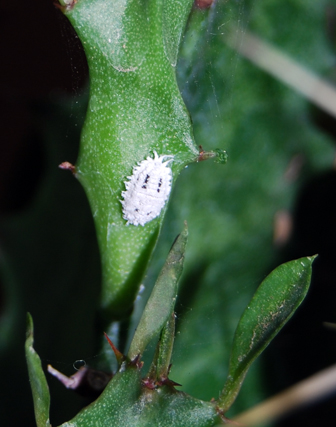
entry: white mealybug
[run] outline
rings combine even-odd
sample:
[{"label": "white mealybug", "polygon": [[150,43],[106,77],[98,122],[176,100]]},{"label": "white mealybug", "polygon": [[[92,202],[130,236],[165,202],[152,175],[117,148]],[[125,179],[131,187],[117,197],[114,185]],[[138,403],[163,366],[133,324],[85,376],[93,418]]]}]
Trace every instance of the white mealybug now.
[{"label": "white mealybug", "polygon": [[[148,157],[133,168],[133,175],[128,177],[129,181],[125,182],[126,191],[122,191],[121,194],[124,200],[120,200],[123,207],[123,218],[127,220],[127,224],[140,225],[144,226],[148,222],[155,218],[159,215],[169,196],[171,189],[172,172],[169,164],[174,156],[168,155],[159,156],[154,150],[154,158]],[[171,159],[164,161],[167,158]]]}]

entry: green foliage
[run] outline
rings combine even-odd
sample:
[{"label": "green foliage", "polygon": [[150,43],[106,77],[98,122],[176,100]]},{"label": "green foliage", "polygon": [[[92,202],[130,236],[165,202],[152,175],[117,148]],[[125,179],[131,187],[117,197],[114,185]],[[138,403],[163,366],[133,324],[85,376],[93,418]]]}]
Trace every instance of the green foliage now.
[{"label": "green foliage", "polygon": [[106,319],[121,318],[129,313],[158,236],[163,214],[143,226],[127,225],[122,216],[121,193],[125,188],[125,182],[136,164],[156,151],[159,155],[174,155],[172,166],[174,181],[185,165],[198,158],[198,150],[193,141],[191,123],[176,82],[175,68],[179,42],[192,4],[190,0],[184,2],[155,0],[145,2],[137,0],[81,0],[71,8],[66,8],[65,12],[80,37],[86,53],[90,72],[90,96],[87,114],[81,137],[80,151],[75,174],[84,187],[90,202],[95,221],[102,262],[102,272],[103,278],[101,303]]},{"label": "green foliage", "polygon": [[25,352],[28,369],[30,384],[33,396],[35,415],[37,427],[49,427],[51,426],[49,418],[50,402],[50,397],[49,390],[45,375],[43,371],[40,359],[33,347],[34,341],[34,330],[32,316],[28,313],[27,318],[27,327],[25,348]]},{"label": "green foliage", "polygon": [[[236,325],[243,310],[257,286],[277,261],[279,254],[272,240],[274,214],[280,209],[292,209],[298,189],[306,179],[330,166],[334,155],[330,137],[319,130],[312,120],[311,108],[304,99],[241,58],[224,43],[231,24],[240,26],[243,32],[248,27],[319,74],[327,74],[334,65],[334,52],[323,31],[327,1],[290,1],[285,6],[275,2],[228,2],[218,0],[210,12],[193,10],[177,65],[179,85],[193,120],[196,143],[210,151],[221,145],[229,151],[230,161],[225,168],[206,162],[188,167],[181,175],[172,196],[158,246],[145,283],[148,293],[162,264],[173,235],[177,234],[183,221],[188,220],[190,235],[185,267],[178,304],[177,332],[171,377],[183,385],[183,390],[205,400],[218,395],[228,372],[226,366]],[[67,132],[79,125],[85,103],[81,100],[80,108],[63,100],[62,113],[53,112],[53,119],[43,126],[47,149],[47,174],[31,208],[19,217],[4,221],[2,227],[8,237],[5,248],[14,268],[21,309],[18,318],[19,329],[12,336],[23,335],[24,309],[32,311],[38,328],[41,357],[71,362],[79,356],[96,355],[94,323],[95,298],[99,290],[99,275],[97,271],[97,253],[87,205],[76,181],[55,168],[59,162],[76,157],[75,137]],[[234,408],[235,413],[261,400],[267,393],[262,380],[262,368],[258,364],[249,373]],[[10,355],[2,365],[1,377],[8,386],[13,383],[21,405],[30,405],[29,396],[11,380],[14,372],[21,382],[26,374],[21,358]],[[133,164],[152,152],[151,140],[146,137],[141,142],[143,152],[140,156],[117,149],[111,153],[129,164],[124,173],[130,175]],[[297,157],[304,162],[296,180],[288,180],[285,173],[291,160]],[[68,394],[62,400],[53,394],[53,405],[56,415],[65,417],[63,412],[71,398]],[[107,158],[97,153],[105,172],[110,168],[109,135],[102,134],[102,145],[106,144]],[[148,128],[142,125],[141,132],[152,137],[154,117]],[[127,52],[123,55],[119,45],[120,66],[127,67]],[[144,256],[146,264],[156,237],[155,232]],[[121,215],[121,207],[116,196],[111,209]],[[113,96],[114,92],[106,94],[107,83],[100,81],[103,96]],[[108,211],[102,214],[102,224],[107,223]],[[136,285],[126,299],[131,303]],[[144,269],[139,258],[139,278]],[[118,193],[123,189],[123,181],[119,180]],[[121,103],[120,108],[124,115],[129,114]],[[134,43],[140,43],[137,33],[133,38]],[[101,131],[99,121],[96,127],[98,137]],[[91,176],[93,188],[98,177]],[[140,49],[134,56],[141,59]],[[142,310],[139,301],[136,313]],[[140,10],[139,20],[145,12]]]},{"label": "green foliage", "polygon": [[[262,38],[273,43],[284,52],[300,58],[301,63],[321,76],[331,71],[332,47],[323,36],[327,2],[290,2],[285,5],[274,2],[231,2],[217,1],[215,7],[209,11],[194,10],[180,54],[178,81],[193,121],[195,140],[208,150],[223,146],[230,156],[226,168],[206,162],[188,167],[179,178],[164,225],[156,260],[166,251],[168,237],[173,231],[178,232],[177,225],[187,218],[190,236],[178,311],[177,334],[173,359],[172,374],[175,380],[183,385],[185,391],[203,399],[216,397],[228,373],[222,361],[229,359],[231,343],[238,320],[257,286],[279,261],[280,252],[273,240],[275,213],[284,210],[293,212],[297,193],[307,179],[332,166],[334,147],[332,138],[318,129],[313,119],[311,105],[299,95],[236,54],[225,42],[225,37],[234,29],[237,38],[243,42],[245,30],[251,28]],[[259,402],[267,395],[261,368],[257,364],[248,375],[233,410],[238,412]],[[295,158],[303,162],[296,178],[288,180],[286,172]]]},{"label": "green foliage", "polygon": [[175,335],[175,313],[173,312],[170,317],[167,321],[162,330],[159,342],[157,347],[157,351],[154,356],[154,357],[148,377],[151,379],[154,378],[157,380],[162,381],[162,379],[168,378],[168,375],[170,371],[172,354]]},{"label": "green foliage", "polygon": [[62,427],[91,427],[99,425],[105,425],[116,426],[123,425],[133,427],[144,427],[149,425],[164,426],[195,427],[193,426],[208,427],[213,426],[218,418],[213,404],[200,401],[184,394],[173,390],[166,386],[162,388],[158,391],[145,389],[141,387],[140,375],[136,368],[133,367],[117,374],[107,387],[102,396],[89,407],[85,409],[69,422],[62,424]]},{"label": "green foliage", "polygon": [[[173,325],[170,320],[176,300],[177,283],[182,271],[187,235],[187,226],[177,238],[170,252],[142,316],[129,351],[129,358],[122,363],[119,371],[109,383],[100,397],[92,404],[83,410],[72,420],[61,425],[76,427],[87,427],[99,425],[112,425],[143,426],[151,424],[166,426],[176,426],[185,427],[197,425],[201,427],[212,426],[219,421],[215,403],[203,402],[174,389],[172,382],[168,380],[168,375],[174,330]],[[34,399],[36,416],[38,427],[49,426],[49,391],[39,358],[32,346],[33,342],[33,329],[31,316],[28,315],[26,354]],[[157,372],[150,378],[149,387],[141,378],[140,373],[141,365],[138,357],[145,349],[152,338],[159,334],[160,329],[164,329],[161,338],[162,347],[157,360]]]},{"label": "green foliage", "polygon": [[177,238],[169,254],[165,264],[158,278],[142,315],[129,349],[128,356],[132,361],[137,355],[142,355],[145,349],[153,338],[159,334],[171,316],[174,310],[177,294],[177,289],[179,280],[182,273],[184,257],[188,233],[186,224],[185,229]]},{"label": "green foliage", "polygon": [[311,281],[311,267],[315,257],[306,257],[281,265],[272,272],[261,284],[243,314],[236,330],[232,347],[228,377],[217,406],[225,413],[231,406],[235,399],[250,366],[294,313],[305,297]]},{"label": "green foliage", "polygon": [[[236,330],[232,351],[228,378],[219,401],[205,402],[175,390],[175,383],[168,378],[174,333],[174,308],[177,290],[177,283],[182,272],[187,236],[187,225],[173,245],[143,313],[131,344],[128,357],[121,363],[119,371],[108,384],[101,396],[93,403],[82,411],[72,420],[61,425],[69,427],[87,427],[99,425],[124,425],[138,427],[151,424],[175,427],[197,426],[202,427],[217,425],[235,400],[250,365],[292,315],[305,296],[310,283],[311,267],[314,257],[301,259],[282,265],[270,274],[261,285],[243,314]],[[34,400],[38,427],[49,426],[49,391],[39,358],[33,347],[33,329],[31,316],[28,314],[26,353]],[[162,330],[161,338],[148,376],[142,380],[140,357],[150,342]]]}]

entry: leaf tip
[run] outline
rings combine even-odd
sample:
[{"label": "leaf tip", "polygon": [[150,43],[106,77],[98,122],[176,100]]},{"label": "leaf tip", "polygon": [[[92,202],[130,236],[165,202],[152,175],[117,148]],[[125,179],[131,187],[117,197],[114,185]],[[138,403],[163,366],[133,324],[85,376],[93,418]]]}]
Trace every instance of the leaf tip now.
[{"label": "leaf tip", "polygon": [[33,336],[34,329],[33,320],[33,319],[30,313],[28,312],[27,311],[26,322],[26,339],[27,339]]},{"label": "leaf tip", "polygon": [[308,256],[307,258],[311,263],[311,265],[314,261],[319,255],[320,254],[314,254],[316,255]]},{"label": "leaf tip", "polygon": [[188,235],[188,224],[186,219],[184,222],[184,228],[182,232],[187,238]]}]

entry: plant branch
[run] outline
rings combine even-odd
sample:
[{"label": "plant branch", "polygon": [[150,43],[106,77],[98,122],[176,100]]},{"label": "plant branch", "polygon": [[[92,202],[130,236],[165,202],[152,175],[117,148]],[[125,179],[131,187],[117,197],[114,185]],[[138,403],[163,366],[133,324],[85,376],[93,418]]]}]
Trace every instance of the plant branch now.
[{"label": "plant branch", "polygon": [[267,43],[247,30],[242,37],[238,37],[239,30],[232,30],[225,39],[225,42],[231,47],[236,50],[243,56],[265,71],[303,95],[313,103],[336,118],[336,90],[335,86],[326,81],[301,65],[292,58],[273,46]]}]

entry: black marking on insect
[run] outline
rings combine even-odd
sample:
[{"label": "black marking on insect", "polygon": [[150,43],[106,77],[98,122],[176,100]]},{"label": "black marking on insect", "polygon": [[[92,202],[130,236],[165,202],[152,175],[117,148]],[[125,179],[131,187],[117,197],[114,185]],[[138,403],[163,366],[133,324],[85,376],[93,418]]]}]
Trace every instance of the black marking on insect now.
[{"label": "black marking on insect", "polygon": [[[122,198],[121,203],[123,207],[123,218],[127,221],[127,225],[131,224],[144,226],[148,222],[160,215],[161,211],[169,197],[171,189],[172,173],[169,163],[173,160],[173,156],[165,155],[159,156],[154,150],[154,158],[148,157],[133,168],[133,173],[125,183],[126,191],[122,191]],[[168,158],[170,160],[163,161]]]}]

